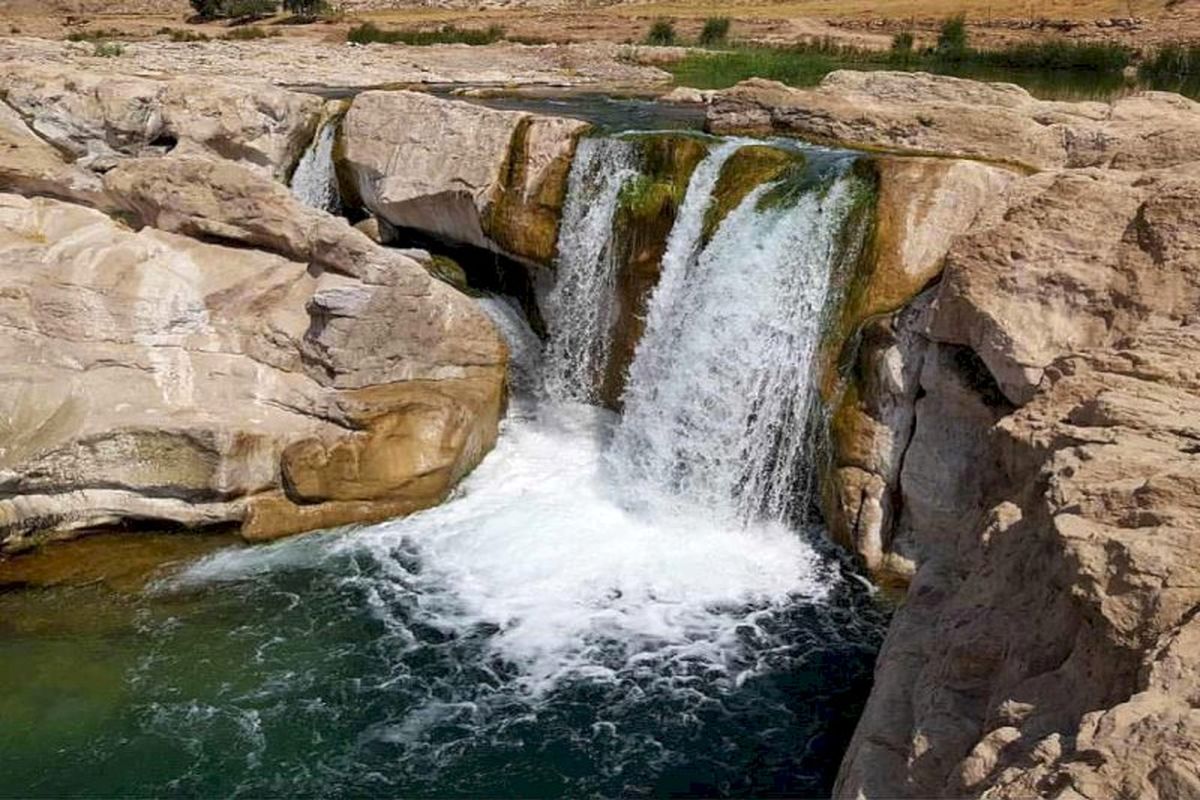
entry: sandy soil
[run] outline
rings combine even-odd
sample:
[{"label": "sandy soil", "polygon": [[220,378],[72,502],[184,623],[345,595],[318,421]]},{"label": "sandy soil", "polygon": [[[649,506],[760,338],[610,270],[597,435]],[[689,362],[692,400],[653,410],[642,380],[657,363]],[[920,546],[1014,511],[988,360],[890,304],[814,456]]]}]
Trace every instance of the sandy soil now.
[{"label": "sandy soil", "polygon": [[[337,21],[291,26],[281,16],[261,23],[286,36],[339,41],[350,26],[366,19],[394,27],[434,26],[450,22],[469,27],[503,26],[510,35],[559,42],[584,41],[628,42],[641,40],[654,18],[672,17],[682,37],[694,37],[707,16],[724,15],[734,18],[733,35],[739,39],[780,44],[824,37],[863,47],[887,47],[893,32],[911,28],[923,37],[931,37],[940,19],[957,12],[969,13],[973,40],[986,46],[1046,36],[1114,40],[1138,46],[1171,40],[1200,38],[1200,0],[1181,0],[1168,6],[1168,0],[850,0],[787,0],[775,3],[758,0],[672,0],[597,6],[586,0],[444,0],[437,8],[399,0],[334,0],[343,13]],[[104,28],[130,39],[149,37],[164,27],[184,27],[191,10],[184,0],[0,0],[0,35],[11,33],[57,38],[76,31]],[[224,22],[186,26],[217,38],[227,32]]]}]

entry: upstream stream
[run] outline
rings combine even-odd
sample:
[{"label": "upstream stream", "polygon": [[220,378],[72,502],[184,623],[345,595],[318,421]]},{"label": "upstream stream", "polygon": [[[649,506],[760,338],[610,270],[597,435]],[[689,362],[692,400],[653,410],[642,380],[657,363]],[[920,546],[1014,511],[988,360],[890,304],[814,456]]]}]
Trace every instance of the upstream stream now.
[{"label": "upstream stream", "polygon": [[[615,222],[623,191],[640,174],[636,138],[586,139],[575,160],[560,239],[557,282],[542,299],[549,340],[534,334],[515,299],[491,294],[479,300],[511,345],[511,399],[498,446],[444,506],[355,531],[330,531],[254,548],[221,545],[131,589],[98,584],[0,592],[0,662],[6,670],[0,701],[0,795],[365,796],[411,797],[826,796],[866,695],[887,615],[868,584],[825,543],[808,498],[816,359],[856,186],[851,155],[801,148],[812,165],[803,182],[767,202],[779,181],[758,185],[711,231],[703,228],[723,166],[746,142],[714,139],[688,181],[624,389],[621,415],[601,406],[594,387],[609,358],[616,297]],[[299,170],[293,190],[317,206],[333,203],[322,153]],[[313,149],[333,141],[321,130]]]}]

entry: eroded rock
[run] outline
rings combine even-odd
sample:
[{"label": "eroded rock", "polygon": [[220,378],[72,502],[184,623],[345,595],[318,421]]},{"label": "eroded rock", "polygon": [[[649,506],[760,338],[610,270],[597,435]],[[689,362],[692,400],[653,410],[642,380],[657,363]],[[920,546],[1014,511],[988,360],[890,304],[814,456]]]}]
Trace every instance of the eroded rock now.
[{"label": "eroded rock", "polygon": [[708,126],[716,133],[787,133],[850,146],[983,159],[1039,169],[1095,167],[1130,170],[1164,167],[1200,159],[1200,104],[1170,93],[1146,92],[1108,102],[1070,103],[1038,100],[1018,86],[919,73],[844,70],[831,73],[814,89],[794,89],[773,81],[752,79],[716,94],[709,109]]},{"label": "eroded rock", "polygon": [[[421,265],[402,254],[379,255],[393,281],[381,285],[326,271],[286,238],[273,240],[275,253],[215,245],[148,226],[136,233],[97,211],[53,200],[3,195],[0,204],[0,316],[3,324],[0,394],[0,548],[18,549],[49,537],[135,520],[192,527],[229,524],[256,538],[384,517],[434,504],[491,448],[502,408],[505,350],[491,324],[470,300],[431,278]],[[163,220],[184,230],[195,219],[250,230],[289,196],[282,188],[236,165],[217,163],[206,173],[187,158],[131,162],[110,182],[113,195],[135,190],[130,207],[145,210],[159,188]],[[338,492],[309,494],[284,479],[334,470]],[[322,449],[330,453],[361,452],[349,473],[335,457],[319,469],[294,454]],[[343,222],[329,219],[361,254],[376,246]],[[203,174],[237,181],[198,181]],[[185,180],[170,183],[172,165]]]},{"label": "eroded rock", "polygon": [[490,109],[464,102],[445,100],[413,92],[365,92],[356,98],[344,120],[341,133],[341,168],[364,206],[387,223],[466,244],[497,250],[539,264],[549,264],[553,258],[559,218],[576,141],[588,127],[586,122]]},{"label": "eroded rock", "polygon": [[16,63],[0,68],[0,96],[44,139],[81,162],[102,172],[123,157],[174,152],[235,160],[277,178],[286,177],[311,137],[323,104],[317,97],[283,90],[264,83],[218,80],[181,76],[161,80],[55,66]]}]

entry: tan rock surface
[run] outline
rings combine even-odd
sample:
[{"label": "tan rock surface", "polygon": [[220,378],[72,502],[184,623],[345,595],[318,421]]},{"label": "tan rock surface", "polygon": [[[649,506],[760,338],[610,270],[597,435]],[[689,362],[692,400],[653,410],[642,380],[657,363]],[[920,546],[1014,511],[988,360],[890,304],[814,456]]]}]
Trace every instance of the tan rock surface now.
[{"label": "tan rock surface", "polygon": [[[194,526],[245,522],[248,535],[264,536],[385,516],[434,504],[492,446],[501,409],[505,351],[494,329],[470,299],[431,279],[421,265],[400,253],[375,259],[392,267],[387,286],[327,272],[302,260],[303,252],[277,244],[279,254],[215,245],[149,227],[134,233],[97,211],[60,202],[3,195],[0,201],[0,352],[0,440],[0,545],[7,551],[52,536],[133,519]],[[210,214],[207,221],[220,224],[222,208],[248,225],[278,210],[262,200],[277,190],[276,202],[291,201],[285,189],[234,164],[213,162],[211,174],[236,182],[199,185],[195,159],[131,160],[112,173],[114,194],[136,189],[142,209],[158,189],[174,221]],[[284,487],[285,464],[295,464],[294,448],[366,453],[353,472],[337,472],[340,498],[360,482],[359,501],[345,506]],[[364,254],[375,246],[343,222],[327,219],[349,238],[361,239]],[[429,342],[446,338],[466,344],[434,347]],[[224,208],[212,196],[242,197]],[[398,464],[385,456],[398,448],[406,454]],[[169,191],[172,166],[181,181]],[[254,510],[270,502],[270,517]]]},{"label": "tan rock surface", "polygon": [[1010,171],[968,160],[882,157],[870,162],[879,189],[871,245],[847,292],[838,326],[840,342],[859,341],[858,367],[834,397],[832,465],[823,487],[825,518],[833,536],[862,556],[878,576],[910,576],[913,556],[894,542],[901,502],[898,486],[905,455],[910,446],[928,342],[924,336],[932,292],[893,315],[942,273],[944,258],[959,236],[971,228],[986,209],[993,208],[1017,176]]},{"label": "tan rock surface", "polygon": [[1200,436],[1200,389],[1193,357],[1200,332],[1191,326],[1156,328],[1117,346],[1063,358],[1048,371],[1048,384],[1036,399],[994,428],[989,496],[994,505],[978,525],[962,525],[955,540],[928,556],[889,634],[871,701],[844,763],[837,794],[844,797],[1189,797],[1200,784],[1200,718],[1194,704],[1198,672],[1194,612],[1200,602],[1196,443]]},{"label": "tan rock surface", "polygon": [[246,75],[281,86],[315,86],[362,89],[385,86],[456,83],[482,85],[634,88],[660,86],[671,82],[670,74],[658,68],[632,63],[638,48],[603,42],[532,46],[504,43],[483,47],[460,45],[411,46],[378,44],[365,46],[289,37],[276,40],[179,43],[160,41],[128,42],[120,58],[96,58],[92,44],[14,36],[0,39],[0,62],[21,61],[42,65],[64,65],[95,71],[116,71],[159,78],[182,75],[223,78]]},{"label": "tan rock surface", "polygon": [[104,169],[121,156],[168,152],[214,156],[238,161],[279,178],[286,177],[311,137],[323,104],[318,98],[251,81],[217,81],[187,76],[166,80],[155,80],[107,71],[91,71],[47,65],[10,63],[0,67],[0,95],[43,139],[83,162]]},{"label": "tan rock surface", "polygon": [[387,222],[459,242],[503,251],[536,263],[547,264],[552,260],[567,177],[577,138],[587,129],[586,123],[519,112],[501,111],[413,92],[372,92],[357,96],[344,121],[341,133],[342,166],[364,206]]},{"label": "tan rock surface", "polygon": [[1038,169],[1093,166],[1129,170],[1163,167],[1200,159],[1200,104],[1170,93],[1146,92],[1105,103],[1067,103],[1037,100],[1016,85],[980,82],[923,73],[838,71],[830,74],[814,89],[793,89],[772,81],[752,79],[717,94],[709,108],[708,125],[715,132],[787,133],[850,146],[983,159]]},{"label": "tan rock surface", "polygon": [[[1093,104],[1041,110],[1038,125],[1057,126],[1061,151],[1025,129],[1027,102],[1004,87],[967,86],[936,80],[899,81],[886,77],[834,79],[801,99],[792,92],[758,120],[769,127],[824,125],[833,138],[853,135],[873,146],[983,156],[1047,168],[982,192],[975,210],[913,249],[915,270],[889,265],[879,280],[882,312],[944,266],[941,282],[897,312],[866,319],[851,355],[851,382],[834,419],[837,459],[824,488],[831,525],[881,576],[912,580],[878,662],[875,686],[841,770],[836,797],[1171,798],[1196,796],[1200,787],[1200,725],[1194,689],[1200,679],[1194,617],[1200,598],[1195,572],[1200,525],[1196,495],[1200,409],[1195,358],[1197,174],[1188,131],[1194,105],[1165,95],[1132,97],[1099,111]],[[998,112],[995,132],[968,118],[954,131],[946,113],[966,99]],[[882,191],[877,235],[910,230],[910,217]],[[903,244],[882,248],[874,264],[908,258]],[[741,87],[763,100],[776,88]],[[860,88],[830,100],[838,83]],[[920,169],[919,161],[897,163],[900,171]],[[897,185],[922,184],[915,172]]]}]

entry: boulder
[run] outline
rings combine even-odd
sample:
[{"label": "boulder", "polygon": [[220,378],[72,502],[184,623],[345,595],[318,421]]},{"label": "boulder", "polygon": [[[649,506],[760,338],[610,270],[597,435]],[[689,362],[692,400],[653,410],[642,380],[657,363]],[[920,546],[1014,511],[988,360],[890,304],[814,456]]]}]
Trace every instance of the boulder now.
[{"label": "boulder", "polygon": [[1200,105],[1175,94],[1146,92],[1109,102],[1069,103],[1039,100],[1013,84],[987,83],[923,73],[835,71],[813,89],[794,89],[773,81],[751,79],[715,95],[709,108],[708,127],[715,133],[784,133],[847,146],[982,159],[1037,169],[1101,167],[1125,170],[1156,168],[1200,160]]},{"label": "boulder", "polygon": [[[114,525],[232,526],[257,539],[319,527],[385,518],[435,504],[492,447],[502,409],[505,348],[473,301],[428,276],[423,266],[402,253],[376,253],[374,260],[388,280],[374,283],[331,271],[311,255],[310,239],[264,241],[274,252],[208,243],[150,226],[135,232],[97,211],[55,200],[4,195],[0,197],[0,365],[0,551],[21,549],[44,539]],[[156,191],[163,191],[155,220],[183,229],[196,220],[236,233],[235,216],[254,234],[254,222],[301,211],[283,188],[249,170],[215,161],[207,174],[189,159],[130,161],[111,174],[110,192],[133,210],[149,212]],[[343,233],[324,231],[329,247],[369,255],[375,245],[341,221],[325,219]]]},{"label": "boulder", "polygon": [[937,302],[938,310],[929,332],[934,339],[972,347],[982,358],[1010,401],[1020,406],[1033,398],[1048,363],[1068,353],[1112,342],[1150,322],[1181,322],[1189,316],[1200,299],[1200,269],[1194,256],[1200,243],[1191,224],[1200,210],[1200,173],[1186,169],[1132,174],[1108,170],[1053,171],[1028,178],[1013,189],[1007,203],[993,207],[991,217],[957,242],[946,258],[946,271]]},{"label": "boulder", "polygon": [[86,202],[97,202],[100,188],[95,176],[75,167],[64,155],[33,133],[15,111],[0,101],[0,190],[24,194],[42,194]]},{"label": "boulder", "polygon": [[548,265],[553,260],[559,219],[576,141],[588,127],[586,123],[519,112],[499,111],[465,102],[446,100],[419,93],[370,91],[357,95],[341,127],[340,170],[361,204],[387,223],[456,242],[496,250],[537,264]]},{"label": "boulder", "polygon": [[82,163],[102,172],[122,157],[174,152],[232,159],[280,179],[286,178],[311,138],[323,104],[316,96],[291,92],[263,83],[180,76],[161,80],[47,65],[11,63],[0,68],[0,95],[43,139]]},{"label": "boulder", "polygon": [[1194,459],[1200,432],[1200,386],[1191,356],[1200,342],[1200,328],[1189,326],[1151,327],[1131,339],[1061,358],[1047,370],[1046,384],[1036,398],[993,428],[991,452],[998,469],[971,468],[986,475],[983,508],[991,509],[927,555],[887,638],[872,695],[841,770],[837,797],[1123,797],[1171,798],[1192,796],[1200,785],[1200,726],[1192,700],[1200,677],[1195,609],[1200,602],[1200,508]]}]

